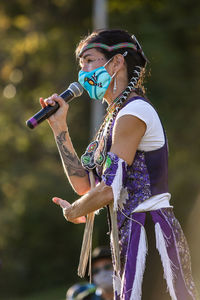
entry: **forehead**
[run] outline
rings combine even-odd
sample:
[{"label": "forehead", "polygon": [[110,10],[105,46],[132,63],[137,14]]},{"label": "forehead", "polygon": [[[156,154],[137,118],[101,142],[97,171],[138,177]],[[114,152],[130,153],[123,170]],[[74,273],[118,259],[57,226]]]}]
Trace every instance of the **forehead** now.
[{"label": "forehead", "polygon": [[103,57],[105,58],[104,54],[97,50],[98,49],[92,48],[90,49],[89,49],[83,52],[83,53],[80,58],[80,60],[83,60],[90,56],[97,57]]}]

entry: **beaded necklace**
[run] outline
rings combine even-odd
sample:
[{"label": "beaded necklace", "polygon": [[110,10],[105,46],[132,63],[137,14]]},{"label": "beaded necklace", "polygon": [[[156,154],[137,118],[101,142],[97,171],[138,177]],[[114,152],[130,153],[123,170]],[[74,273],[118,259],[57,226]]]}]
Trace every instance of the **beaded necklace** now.
[{"label": "beaded necklace", "polygon": [[84,168],[88,170],[94,169],[96,167],[100,167],[104,163],[106,156],[107,141],[113,121],[116,117],[123,104],[126,99],[126,98],[121,97],[123,96],[123,94],[119,96],[108,106],[107,111],[107,113],[101,126],[96,136],[96,139],[89,144],[85,152],[81,157],[81,162]]}]

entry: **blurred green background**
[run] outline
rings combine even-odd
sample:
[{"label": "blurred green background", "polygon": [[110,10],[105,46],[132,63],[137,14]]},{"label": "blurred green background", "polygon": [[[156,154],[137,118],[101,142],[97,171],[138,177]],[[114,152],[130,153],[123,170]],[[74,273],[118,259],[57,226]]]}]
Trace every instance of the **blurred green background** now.
[{"label": "blurred green background", "polygon": [[[78,65],[75,59],[74,50],[80,39],[92,30],[92,12],[93,2],[89,0],[82,1],[78,0],[13,0],[0,2],[0,177],[0,300],[26,299],[31,300],[64,300],[67,287],[80,280],[77,276],[77,269],[84,225],[75,225],[67,223],[62,216],[62,211],[51,202],[52,196],[59,196],[72,202],[77,199],[64,174],[53,136],[46,121],[33,131],[26,127],[25,121],[40,109],[38,99],[56,92],[62,92],[72,82],[77,80]],[[146,83],[148,97],[158,109],[168,135],[170,150],[169,164],[170,170],[169,184],[176,215],[179,219],[185,232],[191,251],[193,272],[198,288],[200,280],[200,260],[199,256],[200,236],[199,232],[200,224],[200,141],[199,137],[200,123],[200,2],[196,0],[108,0],[108,16],[110,28],[123,28],[136,35],[150,61],[150,74]],[[69,130],[78,155],[82,154],[89,141],[91,103],[86,93],[82,97],[73,101],[70,106],[69,121]],[[106,213],[103,209],[95,222],[93,245],[108,244],[110,239],[107,234]]]}]

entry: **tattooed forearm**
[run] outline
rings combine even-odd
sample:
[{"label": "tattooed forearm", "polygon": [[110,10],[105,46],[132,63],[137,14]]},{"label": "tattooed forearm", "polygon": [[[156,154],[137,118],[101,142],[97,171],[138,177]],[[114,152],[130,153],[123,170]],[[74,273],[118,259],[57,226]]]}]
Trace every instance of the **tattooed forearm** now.
[{"label": "tattooed forearm", "polygon": [[76,154],[72,154],[67,148],[64,144],[64,143],[66,140],[65,135],[66,137],[66,131],[62,131],[56,138],[57,143],[64,165],[69,176],[75,176],[82,177],[86,176],[86,173],[79,160]]}]

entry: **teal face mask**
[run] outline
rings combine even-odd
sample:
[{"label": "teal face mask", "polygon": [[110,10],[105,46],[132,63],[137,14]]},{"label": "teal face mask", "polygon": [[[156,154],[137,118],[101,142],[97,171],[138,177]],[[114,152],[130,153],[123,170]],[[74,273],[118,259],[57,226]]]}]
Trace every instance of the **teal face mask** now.
[{"label": "teal face mask", "polygon": [[104,65],[89,72],[83,71],[81,70],[78,75],[78,80],[79,82],[88,93],[91,99],[102,100],[111,81],[115,74],[111,77],[110,75],[105,68],[105,67],[112,58]]}]

